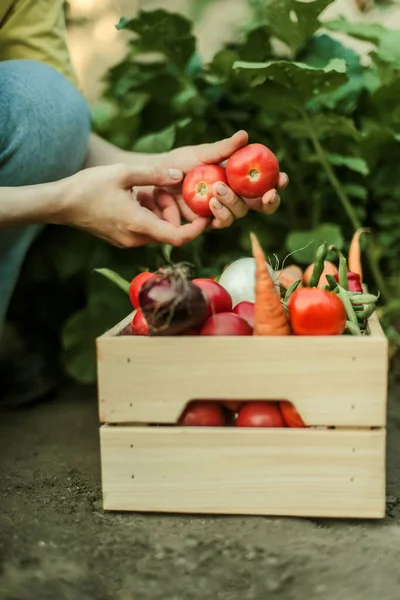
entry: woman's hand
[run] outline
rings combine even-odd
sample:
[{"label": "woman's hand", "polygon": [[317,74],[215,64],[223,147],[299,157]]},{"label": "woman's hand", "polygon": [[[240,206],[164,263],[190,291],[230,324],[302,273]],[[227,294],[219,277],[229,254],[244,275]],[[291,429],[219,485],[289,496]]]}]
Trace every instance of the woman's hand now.
[{"label": "woman's hand", "polygon": [[[211,228],[218,229],[229,227],[235,218],[245,217],[249,209],[269,215],[274,213],[280,205],[280,197],[278,191],[274,189],[267,191],[262,198],[252,199],[244,199],[238,196],[227,186],[221,182],[215,184],[213,189],[214,195],[210,202],[210,207],[214,217],[210,224]],[[238,131],[230,138],[212,143],[189,146],[175,149],[164,155],[163,165],[180,169],[185,173],[197,166],[210,163],[224,165],[229,157],[237,150],[248,143],[248,134],[244,131]],[[185,204],[181,194],[181,183],[168,189],[169,194],[174,197],[180,209],[182,215],[188,222],[193,222],[197,217]],[[285,173],[280,173],[277,189],[281,190],[288,186],[289,178]]]},{"label": "woman's hand", "polygon": [[88,168],[60,182],[63,188],[61,208],[51,222],[80,228],[119,247],[135,247],[157,242],[179,246],[196,238],[205,230],[209,223],[209,219],[196,217],[188,224],[180,225],[180,215],[173,198],[166,194],[159,193],[151,197],[142,192],[136,193],[133,187],[153,185],[157,188],[167,188],[175,185],[182,180],[183,174],[180,169],[157,166],[130,167],[124,164]]}]

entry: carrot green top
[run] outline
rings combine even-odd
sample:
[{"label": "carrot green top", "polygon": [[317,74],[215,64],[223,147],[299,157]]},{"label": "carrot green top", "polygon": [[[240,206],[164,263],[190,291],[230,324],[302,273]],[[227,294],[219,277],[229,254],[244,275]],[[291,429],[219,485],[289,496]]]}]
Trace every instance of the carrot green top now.
[{"label": "carrot green top", "polygon": [[64,0],[0,0],[0,60],[23,59],[30,59],[46,63],[56,69],[75,85],[77,85],[76,75],[71,62],[67,44],[65,20],[63,8]]}]

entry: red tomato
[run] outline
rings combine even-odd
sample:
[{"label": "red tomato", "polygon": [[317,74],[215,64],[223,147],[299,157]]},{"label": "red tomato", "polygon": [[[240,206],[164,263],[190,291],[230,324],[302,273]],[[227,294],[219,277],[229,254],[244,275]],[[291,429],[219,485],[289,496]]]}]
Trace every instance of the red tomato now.
[{"label": "red tomato", "polygon": [[264,145],[257,143],[253,143],[243,147],[233,153],[226,163],[226,176],[230,187],[238,195],[249,199],[262,197],[264,193],[276,187],[279,176],[279,164],[275,155]]},{"label": "red tomato", "polygon": [[138,309],[135,314],[132,321],[132,329],[133,335],[144,336],[148,335],[148,325],[146,320],[141,310],[142,309]]},{"label": "red tomato", "polygon": [[254,329],[254,313],[255,303],[248,301],[241,301],[233,308],[232,312],[236,314],[240,317],[247,321],[250,326]]},{"label": "red tomato", "polygon": [[224,312],[208,317],[201,330],[200,335],[215,336],[229,336],[252,335],[252,329],[246,321],[234,313]]},{"label": "red tomato", "polygon": [[291,402],[286,401],[282,401],[279,403],[279,407],[286,425],[291,428],[305,428],[306,426],[304,422],[296,409]]},{"label": "red tomato", "polygon": [[289,317],[292,330],[295,335],[321,336],[326,335],[341,335],[345,329],[347,316],[343,303],[333,292],[322,290],[318,288],[309,288],[305,287],[294,292],[290,298],[288,303]]},{"label": "red tomato", "polygon": [[129,293],[130,301],[134,308],[139,308],[139,294],[143,284],[153,276],[153,273],[149,272],[142,272],[133,278],[130,284]]},{"label": "red tomato", "polygon": [[210,401],[194,401],[189,403],[185,410],[182,414],[178,421],[178,426],[217,427],[225,426],[225,416],[222,408],[218,403]]},{"label": "red tomato", "polygon": [[212,186],[217,182],[228,184],[224,168],[218,165],[210,164],[196,167],[187,173],[182,186],[182,195],[186,204],[195,214],[206,217],[212,216],[212,212],[209,206],[209,202],[214,195],[212,191]]},{"label": "red tomato", "polygon": [[208,308],[208,315],[224,312],[232,312],[232,300],[228,291],[218,283],[216,281],[206,278],[199,278],[192,280],[192,283],[198,286],[202,291],[207,300]]},{"label": "red tomato", "polygon": [[234,413],[239,412],[244,403],[243,401],[232,401],[222,400],[221,403],[222,405]]},{"label": "red tomato", "polygon": [[261,427],[278,428],[285,427],[285,423],[283,419],[282,415],[276,402],[265,402],[261,401],[257,402],[253,401],[245,404],[241,409],[238,415],[236,422],[236,427]]}]

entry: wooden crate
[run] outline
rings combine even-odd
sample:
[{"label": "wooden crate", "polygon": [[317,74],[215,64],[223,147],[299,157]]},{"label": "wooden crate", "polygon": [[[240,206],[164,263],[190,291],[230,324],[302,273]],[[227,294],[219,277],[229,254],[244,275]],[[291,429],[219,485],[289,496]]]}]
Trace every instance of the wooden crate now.
[{"label": "wooden crate", "polygon": [[[370,321],[370,337],[203,337],[155,338],[124,335],[131,321],[131,316],[97,339],[99,404],[103,501],[105,510],[300,516],[324,517],[383,518],[385,511],[386,412],[388,365],[388,344],[375,314]],[[308,425],[318,427],[303,429],[185,428],[174,425],[188,401],[195,399],[227,399],[244,400],[286,399],[294,403]]]}]

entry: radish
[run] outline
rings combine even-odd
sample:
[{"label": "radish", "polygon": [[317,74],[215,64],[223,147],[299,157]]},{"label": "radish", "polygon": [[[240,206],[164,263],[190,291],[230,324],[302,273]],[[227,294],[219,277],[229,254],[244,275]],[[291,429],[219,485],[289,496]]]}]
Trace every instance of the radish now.
[{"label": "radish", "polygon": [[[219,284],[227,290],[231,297],[234,306],[243,301],[255,302],[255,262],[253,257],[244,257],[233,262],[223,271],[219,279]],[[280,286],[275,272],[270,265],[266,263],[277,289],[280,294]]]}]

